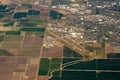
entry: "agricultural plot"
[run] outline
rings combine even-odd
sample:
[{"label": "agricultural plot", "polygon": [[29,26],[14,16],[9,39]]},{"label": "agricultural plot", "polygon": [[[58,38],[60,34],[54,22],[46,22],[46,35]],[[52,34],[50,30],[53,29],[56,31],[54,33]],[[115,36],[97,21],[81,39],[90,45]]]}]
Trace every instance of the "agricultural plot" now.
[{"label": "agricultural plot", "polygon": [[8,31],[7,30],[6,35],[20,35],[22,33],[19,31]]},{"label": "agricultural plot", "polygon": [[[0,68],[0,79],[3,80],[14,80],[18,79],[18,75],[17,75],[18,73],[20,77],[24,78],[21,76],[20,75],[20,73],[24,73],[26,68],[27,67],[23,65],[27,65],[26,64],[27,59],[26,58],[16,57],[17,58],[13,57],[7,57],[9,56],[5,57],[0,57],[0,65],[1,63]],[[17,73],[14,75],[12,74]]]},{"label": "agricultural plot", "polygon": [[5,37],[4,35],[3,41],[8,42],[6,41],[11,42],[22,42],[23,38],[23,36],[11,35],[6,35]]},{"label": "agricultural plot", "polygon": [[30,27],[28,28],[32,27],[35,27],[40,24],[45,23],[49,22],[47,21],[49,20],[44,20],[32,19],[28,19],[24,20],[20,20],[20,25],[19,23],[18,27],[22,26],[20,27],[27,27],[25,28]]},{"label": "agricultural plot", "polygon": [[25,80],[34,80],[36,76],[37,72],[36,74],[38,65],[29,65],[27,71],[26,72],[26,76],[27,76],[29,77]]},{"label": "agricultural plot", "polygon": [[[62,62],[61,66],[62,64],[62,70],[55,71],[51,74],[54,75],[48,80],[118,80],[120,79],[119,74],[120,76],[120,67],[119,69],[120,64],[119,59],[97,59],[89,61],[82,61],[82,58],[63,58]],[[56,73],[57,75],[60,71],[60,76],[57,76]],[[52,66],[54,66],[53,64]],[[111,76],[112,75],[114,76]]]},{"label": "agricultural plot", "polygon": [[21,43],[8,42],[2,42],[1,47],[3,49],[19,49],[21,44]]},{"label": "agricultural plot", "polygon": [[38,75],[47,75],[48,73],[50,61],[50,59],[46,58],[42,58],[40,61],[40,65]]},{"label": "agricultural plot", "polygon": [[36,50],[32,49],[33,50],[25,49],[20,49],[19,52],[18,56],[23,56],[33,58],[39,58],[40,54],[40,49]]},{"label": "agricultural plot", "polygon": [[41,58],[40,62],[40,66],[38,75],[41,76],[51,76],[52,71],[56,70],[58,70],[54,72],[53,75],[53,76],[58,77],[60,77],[61,71],[60,73],[61,64],[61,60],[63,59],[59,58],[50,58],[52,59],[48,58]]},{"label": "agricultural plot", "polygon": [[25,38],[24,36],[23,45],[22,43],[22,48],[31,49],[40,49],[41,46],[43,41],[43,38],[35,36],[26,36]]},{"label": "agricultural plot", "polygon": [[12,42],[13,38],[14,37],[10,35],[6,36],[8,35],[4,36],[3,41],[5,41]]},{"label": "agricultural plot", "polygon": [[22,41],[24,37],[23,36],[19,36],[15,35],[14,37],[13,35],[13,40],[11,41],[16,42],[22,42]]},{"label": "agricultural plot", "polygon": [[51,58],[49,57],[54,58],[62,58],[63,56],[63,52],[62,47],[54,46],[53,47],[47,48],[43,47],[42,56],[42,58]]}]

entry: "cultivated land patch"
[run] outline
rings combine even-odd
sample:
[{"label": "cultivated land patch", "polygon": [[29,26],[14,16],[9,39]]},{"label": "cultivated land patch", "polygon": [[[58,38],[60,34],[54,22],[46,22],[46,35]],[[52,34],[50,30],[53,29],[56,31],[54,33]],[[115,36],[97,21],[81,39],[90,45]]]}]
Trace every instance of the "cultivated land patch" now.
[{"label": "cultivated land patch", "polygon": [[38,49],[31,49],[33,50],[25,49],[20,49],[19,52],[18,56],[24,56],[32,58],[39,58],[40,54],[40,49],[36,50]]},{"label": "cultivated land patch", "polygon": [[62,58],[63,56],[63,51],[62,47],[54,46],[52,47],[48,47],[50,48],[43,47],[42,54],[42,58]]},{"label": "cultivated land patch", "polygon": [[52,75],[57,77],[58,76],[59,78],[61,73],[60,70],[62,59],[60,58],[50,58],[52,59],[48,58],[41,58],[40,63],[39,71],[38,75],[41,76],[51,76],[51,71],[58,69],[58,71],[56,71],[53,73],[54,74]]},{"label": "cultivated land patch", "polygon": [[11,42],[2,42],[1,47],[3,49],[19,49],[21,44],[22,43],[18,43],[16,42],[17,43]]},{"label": "cultivated land patch", "polygon": [[[46,29],[41,28],[43,29],[38,28],[40,29],[29,28],[31,29],[22,28],[23,29],[20,29],[21,31],[14,31],[0,32],[0,63],[2,66],[0,66],[0,79],[3,80],[17,80],[19,76],[19,78],[20,80],[24,79],[25,80],[34,80],[36,78],[38,71],[39,60],[41,51],[41,47],[43,43],[44,31]],[[3,57],[7,56],[6,57],[8,58],[1,58]],[[13,59],[11,58],[12,56],[13,58]],[[5,66],[6,67],[2,67],[4,66]],[[22,31],[22,33],[20,32]],[[3,76],[4,75],[6,76]]]},{"label": "cultivated land patch", "polygon": [[8,57],[0,57],[0,65],[1,63],[0,68],[0,79],[3,80],[17,80],[19,75],[19,79],[22,79],[20,78],[24,79],[23,75],[25,72],[26,66],[27,58],[21,57],[12,57],[14,56],[10,57],[6,56]]},{"label": "cultivated land patch", "polygon": [[34,36],[25,36],[23,41],[22,48],[30,49],[34,48],[32,49],[40,49],[41,45],[42,45],[43,39],[42,37]]},{"label": "cultivated land patch", "polygon": [[[60,70],[55,71],[51,74],[54,75],[48,80],[84,80],[82,79],[87,80],[110,80],[108,79],[115,80],[119,80],[120,70],[119,65],[120,67],[119,59],[96,59],[89,61],[82,61],[82,58],[63,58],[62,61],[62,69]],[[114,77],[110,75],[114,75],[116,77]],[[60,73],[60,75],[56,75],[58,74]],[[53,64],[52,66],[54,66]]]}]

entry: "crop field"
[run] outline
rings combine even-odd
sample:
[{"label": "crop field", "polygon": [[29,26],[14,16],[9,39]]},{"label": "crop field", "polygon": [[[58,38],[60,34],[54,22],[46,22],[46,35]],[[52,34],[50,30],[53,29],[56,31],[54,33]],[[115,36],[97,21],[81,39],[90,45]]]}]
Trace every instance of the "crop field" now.
[{"label": "crop field", "polygon": [[40,49],[36,50],[32,49],[31,50],[27,49],[20,49],[19,52],[18,56],[24,56],[32,58],[39,58],[40,53]]},{"label": "crop field", "polygon": [[54,47],[47,48],[43,47],[42,56],[42,58],[62,58],[63,56],[63,51],[62,47],[52,46]]},{"label": "crop field", "polygon": [[[108,79],[114,80],[118,80],[120,79],[119,74],[120,76],[120,67],[119,69],[120,64],[119,59],[97,59],[89,61],[82,61],[82,58],[41,58],[40,63],[39,72],[38,74],[41,80],[42,80],[42,76],[45,80],[46,77],[50,79],[48,80],[83,80],[81,79],[88,80],[110,80]],[[110,75],[114,75],[114,77],[112,76]]]},{"label": "crop field", "polygon": [[31,48],[36,49],[40,49],[41,46],[43,41],[43,38],[34,36],[26,36],[25,38],[24,36],[23,45],[22,43],[22,48],[23,48],[30,49],[28,48],[33,49]]},{"label": "crop field", "polygon": [[14,75],[13,77],[13,74],[18,72],[20,74],[19,72],[25,72],[26,64],[27,59],[22,57],[16,57],[16,58],[12,56],[11,57],[9,56],[10,57],[6,56],[8,57],[3,56],[5,57],[0,57],[0,65],[1,63],[0,68],[0,79],[3,80],[15,80],[17,79],[15,78],[16,76],[18,80],[18,76]]},{"label": "crop field", "polygon": [[2,42],[1,48],[4,49],[19,49],[21,44],[21,43],[8,42]]},{"label": "crop field", "polygon": [[33,26],[33,28],[40,24],[45,23],[49,22],[47,21],[49,20],[45,20],[33,19],[27,19],[23,20],[25,19],[22,20],[21,18],[20,23],[18,26],[18,27],[22,26],[20,27],[26,27],[24,28],[31,27],[32,28]]},{"label": "crop field", "polygon": [[22,28],[21,31],[28,32],[30,31],[31,33],[32,29],[35,30],[32,32],[36,33],[33,37],[32,33],[31,35],[20,35],[16,34],[20,32],[18,31],[14,31],[0,32],[1,36],[0,34],[0,56],[25,56],[25,57],[27,56],[33,58],[38,58],[40,55],[41,47],[43,43],[43,37],[42,37],[38,35],[37,36],[37,31],[38,33],[43,35],[44,34],[44,30],[43,28],[41,29],[42,28],[37,29],[33,28],[28,29],[29,28]]},{"label": "crop field", "polygon": [[28,76],[28,79],[26,80],[31,80],[35,79],[37,72],[36,74],[37,70],[37,67],[39,66],[35,65],[29,65],[27,71],[26,72],[26,76]]},{"label": "crop field", "polygon": [[52,59],[48,58],[41,58],[40,63],[40,65],[38,75],[41,76],[50,76],[51,75],[51,71],[55,69],[58,69],[58,71],[57,71],[52,75],[56,76],[59,76],[60,78],[60,73],[61,61],[62,63],[61,58],[50,58]]},{"label": "crop field", "polygon": [[[0,32],[0,65],[1,63],[0,68],[0,80],[17,80],[19,77],[19,80],[23,80],[21,79],[28,80],[34,80],[36,77],[38,70],[39,60],[41,53],[41,47],[43,43],[43,39],[44,31],[46,29],[40,29],[42,28],[37,29],[31,28],[29,29],[24,28],[20,29],[22,31],[14,31]],[[20,33],[23,31],[23,34]],[[30,34],[26,34],[27,33],[32,33]],[[29,78],[27,78],[25,79],[26,76]],[[25,76],[22,75],[27,75]],[[25,36],[24,34],[25,33]],[[3,76],[4,75],[6,76]]]}]

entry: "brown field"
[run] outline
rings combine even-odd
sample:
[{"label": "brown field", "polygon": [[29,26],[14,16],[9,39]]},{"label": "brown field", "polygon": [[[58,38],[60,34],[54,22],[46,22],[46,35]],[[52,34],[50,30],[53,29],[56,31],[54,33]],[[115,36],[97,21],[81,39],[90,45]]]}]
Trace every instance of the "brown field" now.
[{"label": "brown field", "polygon": [[16,60],[16,67],[15,65],[16,69],[15,71],[18,72],[25,72],[27,60],[27,58],[23,57],[18,57]]},{"label": "brown field", "polygon": [[[16,80],[15,77],[16,76],[12,74],[15,72],[16,68],[16,66],[17,62],[24,63],[26,62],[24,58],[19,58],[15,57],[17,58],[13,57],[0,57],[0,80]],[[18,78],[19,78],[19,77],[18,76]]]},{"label": "brown field", "polygon": [[28,47],[29,49],[30,47],[35,48],[33,47],[38,48],[40,48],[42,44],[43,40],[43,38],[35,36],[26,36],[23,41],[23,48],[27,47],[26,48]]},{"label": "brown field", "polygon": [[22,49],[20,50],[18,51],[20,51],[18,56],[24,56],[32,58],[38,58],[40,54],[40,50],[35,50],[23,49],[25,50]]},{"label": "brown field", "polygon": [[37,69],[38,65],[29,65],[27,71],[26,72],[26,76],[29,77],[24,80],[34,80],[36,77],[37,73]]},{"label": "brown field", "polygon": [[60,58],[64,55],[62,55],[63,50],[62,47],[59,47],[56,46],[48,48],[43,48],[42,54],[42,58],[50,58],[48,57],[55,58]]}]

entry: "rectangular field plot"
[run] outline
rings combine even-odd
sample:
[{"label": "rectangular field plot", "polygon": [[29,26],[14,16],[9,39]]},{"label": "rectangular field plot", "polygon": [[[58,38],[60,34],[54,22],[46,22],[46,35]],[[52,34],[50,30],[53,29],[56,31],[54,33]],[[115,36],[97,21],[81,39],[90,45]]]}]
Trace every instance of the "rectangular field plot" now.
[{"label": "rectangular field plot", "polygon": [[20,35],[22,33],[19,31],[8,31],[7,30],[6,35]]},{"label": "rectangular field plot", "polygon": [[43,38],[36,36],[25,36],[24,38],[22,47],[25,48],[29,48],[27,49],[31,48],[35,48],[39,49],[41,47],[43,40]]},{"label": "rectangular field plot", "polygon": [[2,42],[1,48],[4,49],[19,49],[21,44],[22,43],[18,43],[8,42]]},{"label": "rectangular field plot", "polygon": [[87,72],[81,71],[62,71],[62,76],[61,80],[97,80],[96,77],[96,72],[91,72],[85,71]]},{"label": "rectangular field plot", "polygon": [[111,58],[115,59],[116,58],[120,58],[120,53],[114,53],[116,54],[112,53],[108,53],[110,54],[107,54],[107,58]]},{"label": "rectangular field plot", "polygon": [[52,58],[51,60],[51,64],[61,64],[61,58]]},{"label": "rectangular field plot", "polygon": [[3,41],[5,41],[8,42],[6,41],[11,42],[22,42],[23,38],[22,36],[12,35],[6,35],[3,39]]},{"label": "rectangular field plot", "polygon": [[97,60],[97,69],[100,70],[114,70],[118,71],[119,70],[120,72],[120,59],[99,59],[101,60]]},{"label": "rectangular field plot", "polygon": [[23,36],[19,36],[15,35],[14,37],[13,35],[13,39],[12,42],[22,42],[23,38]]},{"label": "rectangular field plot", "polygon": [[26,72],[26,76],[28,76],[27,80],[35,80],[37,69],[38,65],[29,65],[27,71]]},{"label": "rectangular field plot", "polygon": [[40,63],[38,75],[47,75],[49,70],[50,59],[46,58],[42,58],[40,61]]},{"label": "rectangular field plot", "polygon": [[96,80],[120,80],[120,72],[100,72],[102,73],[98,73],[98,79]]},{"label": "rectangular field plot", "polygon": [[44,58],[51,58],[49,57],[54,58],[62,58],[63,56],[63,51],[62,47],[55,46],[48,48],[44,47],[43,49],[42,56]]},{"label": "rectangular field plot", "polygon": [[35,50],[31,49],[33,50],[25,49],[20,49],[18,57],[19,56],[24,56],[32,58],[38,58],[40,55],[40,50]]},{"label": "rectangular field plot", "polygon": [[[21,71],[21,68],[23,70],[24,69],[25,72],[26,66],[24,67],[24,65],[26,65],[26,61],[28,60],[26,58],[19,58],[19,57],[0,57],[0,80],[18,80],[18,77],[20,80],[21,78],[19,78],[19,77],[21,77],[19,72],[19,76],[13,75],[14,73],[17,73],[15,72],[16,71],[16,69],[18,69],[18,66],[15,65],[19,65],[19,69]],[[23,74],[25,73],[22,71]],[[17,77],[17,78],[14,78]],[[17,67],[17,68],[16,67]]]},{"label": "rectangular field plot", "polygon": [[[59,57],[58,59],[56,58],[48,59],[50,58],[42,58],[40,64],[39,73],[37,74],[41,75],[45,75],[48,76],[46,75],[51,76],[51,73],[53,70],[53,74],[52,72],[53,76],[58,77],[59,77],[61,72],[60,70],[61,64],[61,60]],[[57,71],[54,71],[55,70],[57,69]]]},{"label": "rectangular field plot", "polygon": [[6,35],[5,37],[4,35],[3,41],[7,41],[12,42],[13,38],[14,37],[10,35]]}]

